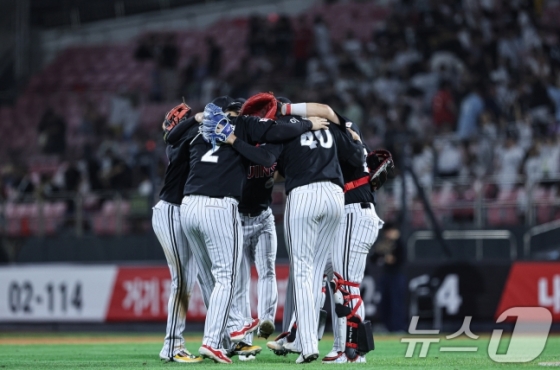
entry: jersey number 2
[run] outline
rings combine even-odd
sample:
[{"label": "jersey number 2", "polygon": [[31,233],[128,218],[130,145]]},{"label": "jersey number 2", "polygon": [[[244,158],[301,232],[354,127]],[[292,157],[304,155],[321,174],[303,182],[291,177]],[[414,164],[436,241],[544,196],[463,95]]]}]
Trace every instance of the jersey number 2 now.
[{"label": "jersey number 2", "polygon": [[326,135],[326,140],[322,134],[323,130],[319,130],[317,131],[313,131],[313,133],[308,131],[301,135],[301,146],[309,146],[311,150],[317,148],[317,142],[319,142],[320,146],[327,149],[332,147],[333,141],[332,134],[327,130],[323,131]]},{"label": "jersey number 2", "polygon": [[215,149],[211,149],[202,156],[201,161],[204,162],[217,163],[218,161],[219,156],[214,154],[219,150],[220,147],[218,145]]}]

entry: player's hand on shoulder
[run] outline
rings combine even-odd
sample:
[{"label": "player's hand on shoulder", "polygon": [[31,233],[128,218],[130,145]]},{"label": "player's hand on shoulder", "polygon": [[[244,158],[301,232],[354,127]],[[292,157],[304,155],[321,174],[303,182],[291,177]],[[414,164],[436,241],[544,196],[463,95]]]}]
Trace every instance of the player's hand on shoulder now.
[{"label": "player's hand on shoulder", "polygon": [[324,129],[328,130],[329,128],[329,123],[325,118],[313,117],[309,117],[307,118],[312,124],[312,130],[314,131]]}]

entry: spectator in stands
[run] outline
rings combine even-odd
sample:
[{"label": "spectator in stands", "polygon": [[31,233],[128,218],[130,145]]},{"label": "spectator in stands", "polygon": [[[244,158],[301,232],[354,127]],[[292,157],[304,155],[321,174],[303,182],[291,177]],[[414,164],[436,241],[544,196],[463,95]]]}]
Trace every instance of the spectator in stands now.
[{"label": "spectator in stands", "polygon": [[108,121],[110,127],[117,137],[121,137],[126,140],[131,139],[139,124],[140,119],[139,100],[137,94],[128,92],[124,90],[119,94],[113,96],[111,100],[111,108]]},{"label": "spectator in stands", "polygon": [[547,91],[550,99],[554,104],[555,109],[554,112],[554,118],[557,124],[560,123],[560,68],[555,71],[555,76],[554,83],[551,82],[547,87]]},{"label": "spectator in stands", "polygon": [[558,141],[557,134],[552,134],[544,136],[540,144],[540,158],[543,169],[543,177],[548,178],[556,179],[560,174],[560,146],[558,145]]},{"label": "spectator in stands", "polygon": [[247,43],[248,43],[249,54],[254,57],[261,56],[266,53],[266,45],[267,39],[266,24],[264,20],[258,15],[252,15],[249,19],[249,27]]},{"label": "spectator in stands", "polygon": [[477,125],[478,119],[484,108],[484,102],[482,96],[483,87],[479,84],[475,84],[471,89],[469,93],[462,101],[460,105],[459,117],[458,120],[457,135],[459,139],[468,139],[477,134]]},{"label": "spectator in stands", "polygon": [[518,143],[517,133],[513,130],[509,130],[506,137],[505,141],[497,147],[495,155],[496,161],[495,167],[496,169],[497,183],[501,194],[506,194],[514,188],[517,181],[522,162],[525,154],[523,150]]},{"label": "spectator in stands", "polygon": [[529,150],[527,154],[527,157],[523,166],[523,174],[525,178],[525,183],[528,188],[538,183],[542,180],[544,175],[543,170],[542,161],[540,157],[539,148],[538,144],[534,144]]},{"label": "spectator in stands", "polygon": [[49,107],[42,116],[38,126],[38,131],[39,147],[41,148],[41,152],[45,154],[49,154],[64,155],[66,148],[66,123],[63,118],[55,113],[53,109]]},{"label": "spectator in stands", "polygon": [[89,142],[94,142],[96,138],[100,138],[105,129],[106,125],[106,118],[99,112],[97,104],[91,101],[88,101],[84,104],[83,109],[82,118],[79,129],[79,133]]},{"label": "spectator in stands", "polygon": [[179,58],[179,50],[176,43],[176,39],[174,34],[168,34],[164,36],[163,44],[160,52],[158,56],[158,64],[161,81],[161,89],[163,101],[169,102],[177,99],[179,90],[177,65]]},{"label": "spectator in stands", "polygon": [[412,169],[418,178],[420,185],[427,190],[430,190],[433,184],[434,166],[434,155],[432,147],[426,142],[418,141],[413,144],[412,152]]},{"label": "spectator in stands", "polygon": [[207,70],[209,76],[217,76],[221,73],[222,59],[222,48],[215,42],[214,38],[208,37],[206,41],[208,55]]},{"label": "spectator in stands", "polygon": [[101,169],[101,180],[103,185],[106,190],[123,191],[131,189],[132,181],[131,171],[130,168],[123,159],[118,156],[114,151],[109,151],[107,159]]},{"label": "spectator in stands", "polygon": [[314,19],[314,23],[313,32],[315,44],[315,50],[320,61],[329,72],[331,75],[336,76],[338,72],[337,67],[337,61],[334,55],[333,50],[331,43],[330,31],[322,16],[318,15]]},{"label": "spectator in stands", "polygon": [[183,70],[180,79],[180,86],[181,96],[185,97],[189,101],[200,101],[202,83],[207,74],[206,66],[201,63],[199,55],[193,55]]},{"label": "spectator in stands", "polygon": [[34,190],[34,195],[35,199],[49,200],[53,199],[60,190],[52,181],[52,176],[45,174],[40,175],[40,180]]},{"label": "spectator in stands", "polygon": [[154,50],[157,44],[157,35],[153,33],[150,33],[141,38],[139,43],[135,51],[134,56],[136,60],[141,61],[149,60],[154,58]]},{"label": "spectator in stands", "polygon": [[14,200],[19,202],[24,201],[31,201],[31,197],[35,191],[35,186],[32,180],[32,175],[28,171],[28,169],[24,166],[19,166],[14,169],[14,174],[11,191],[8,192],[10,198]]},{"label": "spectator in stands", "polygon": [[292,51],[294,39],[294,31],[292,27],[291,21],[286,15],[281,15],[272,30],[272,34],[274,35],[274,47],[273,53],[278,56],[278,61],[276,70],[280,70],[288,65],[288,61],[292,56]]},{"label": "spectator in stands", "polygon": [[352,94],[349,94],[342,114],[350,120],[358,125],[358,127],[363,127],[364,112],[362,107],[355,99]]},{"label": "spectator in stands", "polygon": [[448,132],[455,129],[456,119],[456,106],[449,81],[444,80],[440,82],[440,86],[432,101],[432,108],[433,122],[437,132],[441,132],[443,131]]},{"label": "spectator in stands", "polygon": [[436,173],[438,177],[445,178],[453,178],[459,176],[463,164],[461,150],[457,142],[449,135],[440,137],[435,140],[434,145],[436,152]]},{"label": "spectator in stands", "polygon": [[294,65],[294,77],[299,79],[305,77],[307,62],[310,57],[312,52],[313,32],[306,21],[304,16],[300,16],[296,23],[298,27],[295,31],[293,47]]}]

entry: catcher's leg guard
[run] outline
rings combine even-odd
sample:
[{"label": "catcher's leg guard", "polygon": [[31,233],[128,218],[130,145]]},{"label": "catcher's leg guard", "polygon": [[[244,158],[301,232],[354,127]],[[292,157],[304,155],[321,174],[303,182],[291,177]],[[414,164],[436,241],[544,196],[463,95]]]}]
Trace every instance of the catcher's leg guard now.
[{"label": "catcher's leg guard", "polygon": [[318,334],[318,340],[321,340],[323,335],[324,335],[326,325],[327,317],[327,311],[322,309],[321,309],[319,313],[319,317]]},{"label": "catcher's leg guard", "polygon": [[[345,338],[345,354],[349,361],[355,360],[358,356],[362,356],[374,349],[373,336],[371,325],[369,321],[364,322],[356,313],[358,308],[363,303],[360,295],[352,295],[347,288],[348,286],[359,287],[359,284],[342,279],[341,275],[334,273],[334,277],[331,283],[333,290],[333,299],[335,303],[335,312],[340,321],[337,329],[341,338]],[[352,309],[350,304],[352,300],[358,300]]]},{"label": "catcher's leg guard", "polygon": [[[327,311],[323,309],[321,309],[319,313],[318,332],[318,340],[321,340],[325,330],[327,317]],[[323,278],[322,292],[320,308],[324,307],[324,306],[326,299],[326,293],[327,275],[324,275]]]}]

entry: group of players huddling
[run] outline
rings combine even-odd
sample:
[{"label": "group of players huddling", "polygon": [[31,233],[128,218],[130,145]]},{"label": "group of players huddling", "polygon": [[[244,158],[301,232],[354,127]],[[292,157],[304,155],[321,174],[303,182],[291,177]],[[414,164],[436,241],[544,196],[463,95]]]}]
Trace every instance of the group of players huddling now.
[{"label": "group of players huddling", "polygon": [[[359,288],[364,272],[367,256],[383,223],[376,214],[373,193],[383,184],[393,167],[391,154],[381,149],[370,153],[362,142],[357,126],[325,105],[316,103],[292,104],[287,98],[277,98],[271,93],[260,93],[246,100],[220,97],[205,106],[204,112],[193,115],[189,106],[183,102],[166,114],[163,127],[169,163],[159,201],[153,211],[153,227],[165,253],[172,279],[168,308],[167,331],[160,358],[169,361],[192,363],[208,358],[220,363],[232,363],[231,357],[237,355],[244,361],[255,359],[261,348],[252,344],[253,334],[267,339],[275,330],[274,321],[277,303],[275,264],[277,244],[274,217],[270,208],[273,184],[284,179],[287,198],[284,216],[284,238],[290,261],[290,271],[285,303],[282,334],[266,345],[276,354],[299,353],[296,363],[311,362],[319,358],[318,342],[324,332],[326,312],[323,308],[327,289],[331,292],[334,339],[333,349],[322,359],[323,363],[366,362],[365,355],[374,348],[371,326],[364,318],[364,309]],[[199,357],[186,350],[183,334],[190,295],[197,280],[208,312]],[[258,274],[258,318],[252,319],[249,295],[251,263],[255,263]]]}]

